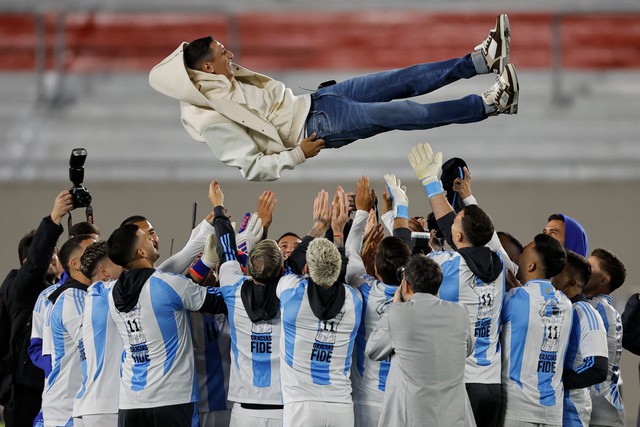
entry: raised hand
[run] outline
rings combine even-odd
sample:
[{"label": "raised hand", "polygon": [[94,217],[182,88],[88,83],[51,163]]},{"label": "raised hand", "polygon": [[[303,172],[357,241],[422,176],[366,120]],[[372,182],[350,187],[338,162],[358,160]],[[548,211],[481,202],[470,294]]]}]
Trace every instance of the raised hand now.
[{"label": "raised hand", "polygon": [[275,208],[277,204],[277,200],[273,191],[267,190],[262,193],[258,200],[257,215],[261,220],[263,228],[269,228],[272,222],[273,218],[273,213]]},{"label": "raised hand", "polygon": [[321,190],[316,197],[314,201],[313,214],[313,226],[309,233],[312,237],[320,237],[326,231],[330,224],[332,216],[332,209],[328,198],[328,194],[325,190]]},{"label": "raised hand", "polygon": [[442,153],[438,152],[434,154],[430,144],[425,143],[417,145],[413,148],[408,156],[409,161],[416,175],[424,187],[439,180],[438,177],[442,167]]},{"label": "raised hand", "polygon": [[406,193],[406,187],[401,186],[401,181],[395,175],[389,174],[385,174],[384,177],[387,187],[389,194],[390,194],[397,212],[396,218],[403,218],[408,219],[408,206],[409,202]]},{"label": "raised hand", "polygon": [[210,184],[209,188],[208,197],[211,204],[214,208],[218,206],[223,206],[224,198],[223,192],[217,180],[213,180]]},{"label": "raised hand", "polygon": [[472,195],[471,184],[471,176],[469,171],[466,165],[463,169],[464,174],[464,178],[456,178],[453,183],[453,190],[458,193],[461,198],[464,199]]},{"label": "raised hand", "polygon": [[73,200],[71,195],[69,191],[65,190],[58,194],[55,199],[51,214],[51,218],[54,223],[59,225],[62,219],[69,211],[73,209]]}]

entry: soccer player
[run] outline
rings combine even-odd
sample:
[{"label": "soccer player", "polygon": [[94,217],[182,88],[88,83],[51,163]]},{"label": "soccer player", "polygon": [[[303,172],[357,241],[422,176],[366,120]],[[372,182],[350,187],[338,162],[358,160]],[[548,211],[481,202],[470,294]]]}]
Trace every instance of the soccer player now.
[{"label": "soccer player", "polygon": [[[81,273],[81,257],[87,247],[96,240],[88,235],[80,235],[71,238],[60,248],[59,257],[64,269],[68,276],[64,284],[57,288],[48,298],[52,303],[50,315],[50,327],[51,337],[44,336],[43,347],[51,350],[52,369],[46,380],[46,387],[43,393],[43,402],[42,406],[44,426],[64,426],[71,422],[75,395],[80,388],[84,367],[79,368],[85,364],[82,336],[82,320],[86,290],[92,282]],[[50,337],[51,343],[47,342]]]},{"label": "soccer player", "polygon": [[588,284],[584,289],[584,293],[601,316],[607,335],[608,357],[608,371],[606,380],[591,387],[592,410],[590,424],[597,426],[623,426],[626,424],[624,406],[620,389],[622,382],[620,368],[620,361],[622,353],[622,346],[623,332],[621,316],[613,306],[610,294],[623,285],[626,278],[626,267],[618,257],[606,249],[598,248],[593,251],[588,259],[592,269],[592,274]]},{"label": "soccer player", "polygon": [[572,323],[572,309],[570,300],[553,286],[550,279],[563,271],[566,261],[565,250],[558,241],[545,234],[538,234],[525,248],[519,259],[518,279],[524,286],[514,288],[507,293],[502,316],[503,329],[501,336],[503,360],[502,381],[506,394],[505,427],[533,425],[561,425],[563,420],[563,387],[562,380],[564,364]]},{"label": "soccer player", "polygon": [[[424,187],[439,227],[448,243],[456,251],[445,251],[428,254],[442,269],[444,276],[438,295],[442,300],[463,303],[468,308],[470,322],[476,341],[474,351],[467,359],[465,383],[477,425],[497,425],[502,408],[501,387],[501,349],[499,343],[500,319],[505,290],[506,268],[502,256],[496,251],[487,246],[495,234],[492,220],[478,205],[467,205],[457,215],[445,196],[442,184],[438,177],[442,167],[442,153],[434,154],[429,144],[418,144],[410,153],[409,160],[416,175]],[[408,200],[405,192],[395,183],[395,177],[387,175],[385,180],[398,208],[398,216],[407,218]]]},{"label": "soccer player", "polygon": [[363,314],[356,338],[355,349],[355,369],[352,369],[353,400],[355,412],[355,425],[364,427],[377,425],[382,407],[387,378],[391,364],[390,357],[377,361],[366,356],[365,349],[370,335],[389,306],[401,281],[398,275],[398,269],[404,266],[411,254],[409,247],[397,237],[391,236],[386,237],[378,244],[375,259],[376,278],[366,274],[365,267],[360,254],[365,227],[372,207],[368,178],[362,177],[356,185],[356,212],[345,247],[348,260],[346,280],[348,284],[359,289],[363,300]]},{"label": "soccer player", "polygon": [[[108,241],[108,256],[116,264],[126,269],[109,293],[109,312],[116,325],[125,349],[122,360],[121,371],[118,424],[122,426],[173,426],[190,425],[197,420],[197,383],[195,375],[193,349],[187,311],[201,311],[211,313],[225,312],[224,300],[214,293],[213,289],[200,286],[183,276],[163,272],[154,268],[155,262],[159,256],[150,236],[133,224],[127,224],[114,231]],[[206,267],[211,268],[206,249],[201,260]]]},{"label": "soccer player", "polygon": [[86,427],[117,427],[120,366],[123,349],[122,341],[115,325],[109,314],[108,301],[108,294],[122,272],[122,267],[116,265],[107,257],[107,241],[92,243],[81,256],[81,271],[91,282],[84,301],[84,310],[82,318],[81,335],[85,358],[82,383],[75,397],[73,413],[74,424]]},{"label": "soccer player", "polygon": [[581,224],[567,215],[560,213],[549,215],[547,224],[543,230],[544,233],[549,235],[557,240],[567,249],[571,250],[586,258],[588,247],[588,240],[586,232]]},{"label": "soccer player", "polygon": [[[282,171],[292,169],[306,160],[317,155],[322,148],[335,148],[394,129],[405,130],[426,129],[456,123],[473,123],[497,114],[517,114],[519,89],[515,69],[509,62],[510,29],[507,15],[501,15],[485,40],[466,56],[441,62],[420,64],[405,68],[368,75],[321,87],[314,94],[296,95],[282,83],[233,63],[234,54],[210,36],[182,44],[150,72],[149,81],[154,89],[181,102],[182,122],[189,135],[197,141],[206,142],[218,159],[229,166],[238,168],[245,180],[268,181],[280,178]],[[491,72],[501,74],[495,84],[481,95],[470,95],[458,100],[424,104],[403,99],[431,92],[460,79]]]},{"label": "soccer player", "polygon": [[323,426],[327,425],[354,426],[354,412],[351,394],[350,373],[355,336],[360,324],[362,312],[362,300],[356,289],[337,282],[342,262],[340,254],[335,245],[326,239],[318,237],[310,243],[306,254],[308,278],[288,274],[278,282],[277,294],[281,302],[283,329],[281,340],[281,370],[284,407],[283,426]]},{"label": "soccer player", "polygon": [[563,272],[552,279],[554,286],[565,294],[571,300],[573,309],[573,320],[569,344],[565,361],[563,380],[565,390],[563,408],[563,425],[588,427],[591,415],[591,400],[588,387],[606,380],[607,374],[607,338],[602,320],[597,312],[588,302],[582,292],[591,275],[591,268],[589,262],[583,257],[567,249],[567,262]]}]

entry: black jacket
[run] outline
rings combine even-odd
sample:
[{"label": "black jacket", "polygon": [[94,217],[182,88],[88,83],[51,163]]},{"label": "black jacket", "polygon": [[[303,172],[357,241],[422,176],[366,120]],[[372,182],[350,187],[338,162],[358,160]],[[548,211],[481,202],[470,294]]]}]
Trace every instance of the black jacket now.
[{"label": "black jacket", "polygon": [[[4,331],[9,331],[9,341],[0,344],[0,353],[5,363],[0,364],[0,375],[4,376],[7,372],[13,375],[13,383],[39,390],[43,390],[44,376],[43,371],[32,364],[28,354],[31,332],[31,317],[34,306],[40,293],[52,283],[46,282],[46,276],[57,241],[63,230],[62,226],[54,223],[50,216],[46,216],[41,222],[35,234],[27,255],[27,259],[19,269],[13,270],[7,275],[0,289],[2,308],[5,312],[3,322],[0,326]],[[5,325],[5,320],[9,320],[9,325]]]},{"label": "black jacket", "polygon": [[622,315],[623,334],[622,347],[637,355],[640,355],[640,302],[638,299],[638,293],[636,293],[630,297],[626,304],[625,309]]}]

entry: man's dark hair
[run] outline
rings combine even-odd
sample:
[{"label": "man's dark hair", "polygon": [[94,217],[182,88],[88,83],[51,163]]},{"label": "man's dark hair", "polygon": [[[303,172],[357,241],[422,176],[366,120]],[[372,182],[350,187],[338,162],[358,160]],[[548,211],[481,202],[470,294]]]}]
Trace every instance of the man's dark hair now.
[{"label": "man's dark hair", "polygon": [[461,220],[462,230],[466,238],[473,246],[477,247],[486,245],[491,239],[494,232],[494,227],[491,219],[478,205],[470,205],[464,207],[463,211],[464,213]]},{"label": "man's dark hair", "polygon": [[93,243],[86,248],[81,258],[81,271],[85,277],[91,280],[97,266],[99,262],[105,257],[107,257],[107,241],[99,241]]},{"label": "man's dark hair", "polygon": [[136,248],[138,241],[137,231],[140,229],[136,224],[125,224],[114,231],[109,238],[107,242],[107,254],[113,263],[127,269],[129,265],[134,259]]},{"label": "man's dark hair", "polygon": [[187,67],[195,70],[199,70],[203,63],[212,59],[214,53],[210,47],[211,44],[214,40],[212,36],[207,36],[195,40],[191,42],[184,48],[183,53],[184,61]]},{"label": "man's dark hair", "polygon": [[571,276],[580,284],[580,288],[584,288],[589,281],[591,276],[591,266],[586,258],[576,253],[571,250],[566,250],[567,259],[565,268],[570,268],[571,272]]},{"label": "man's dark hair", "polygon": [[76,252],[81,248],[81,243],[89,239],[93,240],[93,236],[87,235],[79,235],[72,237],[64,243],[60,249],[58,256],[61,263],[65,272],[69,275],[71,274],[69,268],[71,259]]},{"label": "man's dark hair", "polygon": [[99,236],[100,232],[99,228],[93,224],[89,222],[83,221],[85,222],[80,222],[73,225],[71,227],[69,230],[69,236],[71,237],[81,235],[89,235],[94,234]]},{"label": "man's dark hair", "polygon": [[286,232],[275,241],[279,243],[281,239],[291,236],[295,237],[300,240],[302,240],[302,238],[297,234],[293,232]]},{"label": "man's dark hair", "polygon": [[389,285],[400,285],[400,278],[398,278],[397,270],[405,264],[411,255],[411,250],[402,240],[397,237],[391,236],[387,236],[378,244],[375,256],[375,266],[382,282]]},{"label": "man's dark hair", "polygon": [[534,241],[535,245],[535,250],[543,264],[544,268],[545,278],[549,279],[561,273],[566,263],[567,256],[564,247],[555,239],[550,236],[543,233],[535,235]]},{"label": "man's dark hair", "polygon": [[[521,244],[519,240],[515,238],[512,234],[504,231],[498,231],[496,234],[500,240],[504,249],[512,262],[517,263],[517,260],[522,253],[524,249],[523,245]],[[511,246],[505,246],[505,243]]]},{"label": "man's dark hair", "polygon": [[443,278],[443,273],[439,265],[430,258],[422,254],[415,254],[410,257],[405,266],[404,273],[406,281],[409,285],[414,293],[428,293],[433,295],[437,294]]},{"label": "man's dark hair", "polygon": [[602,248],[598,248],[592,251],[591,256],[598,258],[601,268],[610,276],[610,292],[612,292],[619,288],[624,282],[626,278],[626,267],[619,257],[607,250]]},{"label": "man's dark hair", "polygon": [[134,215],[124,219],[120,225],[121,228],[124,225],[137,223],[140,222],[147,221],[147,218],[141,215]]},{"label": "man's dark hair", "polygon": [[35,228],[22,237],[18,244],[19,261],[21,265],[26,259],[31,245],[36,232]]},{"label": "man's dark hair", "polygon": [[549,222],[553,220],[559,220],[563,222],[564,224],[565,218],[560,214],[553,214],[549,216],[547,222]]}]

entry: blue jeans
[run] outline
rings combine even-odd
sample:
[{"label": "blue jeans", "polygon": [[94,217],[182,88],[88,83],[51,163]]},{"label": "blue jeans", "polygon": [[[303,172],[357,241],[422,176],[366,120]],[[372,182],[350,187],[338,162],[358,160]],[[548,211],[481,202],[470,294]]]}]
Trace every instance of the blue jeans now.
[{"label": "blue jeans", "polygon": [[312,103],[306,123],[307,136],[317,131],[317,137],[325,140],[326,148],[337,148],[348,144],[356,140],[370,137],[391,130],[412,130],[427,129],[455,123],[470,123],[480,121],[487,117],[483,100],[480,95],[470,95],[458,100],[424,104],[406,100],[393,102],[391,100],[408,98],[428,93],[462,78],[470,78],[478,74],[469,54],[462,58],[433,63],[427,63],[411,66],[407,68],[387,71],[354,78],[327,87],[321,88],[311,95]]}]

